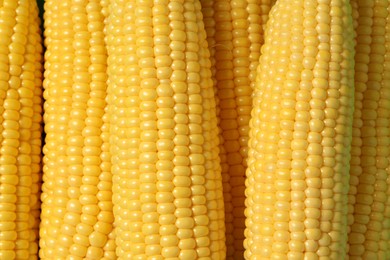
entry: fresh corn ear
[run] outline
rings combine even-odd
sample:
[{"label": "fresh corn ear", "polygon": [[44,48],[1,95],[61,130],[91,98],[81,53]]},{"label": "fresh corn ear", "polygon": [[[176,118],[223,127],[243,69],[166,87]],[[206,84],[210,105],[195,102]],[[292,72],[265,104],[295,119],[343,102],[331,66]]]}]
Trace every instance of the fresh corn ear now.
[{"label": "fresh corn ear", "polygon": [[259,61],[261,45],[263,44],[263,33],[272,3],[268,0],[202,0],[202,8],[213,69],[213,75],[216,98],[220,143],[220,153],[222,172],[225,213],[227,259],[244,259],[244,249],[243,245],[245,224],[245,175],[249,133],[249,123],[252,104],[252,91],[255,85],[256,71]]},{"label": "fresh corn ear", "polygon": [[40,184],[41,122],[42,52],[37,3],[32,0],[17,1],[11,0],[2,0],[0,6],[0,123],[0,259],[37,259],[38,245],[39,210],[40,204],[39,196]]},{"label": "fresh corn ear", "polygon": [[363,1],[353,0],[352,3],[355,7],[356,15],[355,22],[356,26],[355,87],[355,105],[351,159],[349,203],[349,238],[348,242],[349,248],[349,259],[390,259],[390,182],[389,174],[390,170],[389,164],[390,146],[390,13],[390,4],[389,0],[373,1]]},{"label": "fresh corn ear", "polygon": [[109,149],[109,122],[106,113],[107,67],[107,56],[104,38],[104,17],[100,0],[79,1],[63,0],[65,1],[46,0],[45,5],[45,44],[47,48],[45,55],[45,77],[44,84],[45,112],[44,116],[46,137],[44,149],[44,166],[40,239],[40,259],[115,259],[115,247],[112,230],[113,217],[111,200],[112,194],[111,160]]},{"label": "fresh corn ear", "polygon": [[246,188],[246,224],[245,259],[342,259],[346,256],[347,228],[347,202],[350,148],[351,144],[354,83],[354,38],[351,7],[348,0],[323,1],[278,0],[271,11],[265,34],[265,42],[262,49],[254,95],[249,146]]},{"label": "fresh corn ear", "polygon": [[131,1],[112,0],[107,26],[108,66],[109,83],[108,87],[113,184],[113,197],[116,233],[117,254],[120,259],[224,259],[225,255],[224,214],[222,185],[218,152],[218,132],[209,55],[199,0],[153,0]]}]

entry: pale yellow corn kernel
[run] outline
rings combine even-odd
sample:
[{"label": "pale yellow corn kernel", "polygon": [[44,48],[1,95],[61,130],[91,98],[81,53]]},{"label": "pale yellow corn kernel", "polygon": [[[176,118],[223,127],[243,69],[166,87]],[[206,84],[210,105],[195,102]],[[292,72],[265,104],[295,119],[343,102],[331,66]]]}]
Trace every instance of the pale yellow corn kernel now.
[{"label": "pale yellow corn kernel", "polygon": [[[345,1],[337,1],[331,5],[329,2],[287,1],[277,1],[271,12],[265,35],[265,43],[262,49],[254,97],[250,135],[246,187],[246,222],[245,257],[249,259],[314,259],[325,258],[335,259],[344,257],[346,250],[347,213],[346,208],[347,200],[349,160],[352,121],[348,119],[352,116],[353,106],[353,60],[354,54],[351,16],[349,3]],[[335,10],[331,10],[333,4],[338,6]]]},{"label": "pale yellow corn kernel", "polygon": [[390,5],[388,1],[357,1],[351,1],[354,8],[356,52],[355,64],[355,110],[353,120],[353,134],[351,155],[350,186],[348,210],[349,215],[348,244],[349,248],[348,253],[349,259],[361,258],[366,259],[387,259],[390,255],[390,246],[388,239],[390,233],[388,208],[389,202],[388,196],[389,174],[389,164],[388,160],[389,148],[389,135],[388,131],[389,119],[386,114],[389,106],[385,104],[388,99],[389,87],[389,68],[388,55],[390,48],[388,35],[390,28],[389,18],[390,14]]}]

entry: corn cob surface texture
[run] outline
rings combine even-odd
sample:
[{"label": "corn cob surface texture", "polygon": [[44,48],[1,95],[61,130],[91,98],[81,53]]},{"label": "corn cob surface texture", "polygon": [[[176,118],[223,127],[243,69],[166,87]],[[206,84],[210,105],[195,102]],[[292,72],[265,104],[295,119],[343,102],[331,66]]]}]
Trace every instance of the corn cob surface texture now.
[{"label": "corn cob surface texture", "polygon": [[104,5],[97,0],[60,1],[48,0],[45,4],[45,43],[47,50],[45,54],[44,107],[44,119],[46,136],[44,149],[44,169],[42,192],[42,205],[40,239],[40,259],[115,259],[115,245],[112,238],[112,228],[113,218],[111,192],[112,184],[108,129],[109,123],[105,113],[106,107],[107,56],[104,39]]},{"label": "corn cob surface texture", "polygon": [[202,9],[211,57],[212,71],[216,96],[220,143],[220,154],[222,171],[225,213],[227,259],[244,259],[244,249],[243,245],[245,224],[245,176],[249,134],[249,123],[252,104],[252,91],[254,87],[261,46],[263,42],[263,34],[269,11],[273,3],[268,0],[202,0]]},{"label": "corn cob surface texture", "polygon": [[351,158],[349,204],[349,237],[348,242],[349,248],[348,255],[349,259],[390,259],[390,214],[389,201],[390,181],[389,177],[390,169],[389,165],[390,147],[390,105],[389,101],[390,93],[390,5],[389,1],[361,1],[355,0],[351,2],[355,8],[356,41],[355,72],[355,104]]},{"label": "corn cob surface texture", "polygon": [[43,50],[37,4],[35,0],[0,0],[0,259],[162,259],[298,259],[390,260],[390,0],[92,0],[46,0],[44,18],[45,55]]},{"label": "corn cob surface texture", "polygon": [[20,1],[2,0],[0,4],[0,99],[1,106],[0,143],[0,259],[37,259],[38,249],[38,243],[40,174],[41,148],[41,127],[42,59],[42,49],[37,5],[35,1],[29,0]]},{"label": "corn cob surface texture", "polygon": [[218,132],[213,89],[211,75],[209,54],[199,1],[195,0],[148,0],[126,1],[112,0],[110,7],[107,28],[108,66],[109,83],[108,88],[108,104],[110,112],[110,137],[112,161],[113,193],[117,254],[120,259],[225,259],[225,240],[224,213],[221,174],[218,152]]},{"label": "corn cob surface texture", "polygon": [[347,204],[349,161],[352,132],[352,122],[354,87],[354,50],[352,12],[349,2],[340,0],[326,1],[278,0],[271,11],[265,34],[265,39],[257,75],[252,113],[246,186],[246,224],[245,259],[343,259],[346,253],[347,235]]}]

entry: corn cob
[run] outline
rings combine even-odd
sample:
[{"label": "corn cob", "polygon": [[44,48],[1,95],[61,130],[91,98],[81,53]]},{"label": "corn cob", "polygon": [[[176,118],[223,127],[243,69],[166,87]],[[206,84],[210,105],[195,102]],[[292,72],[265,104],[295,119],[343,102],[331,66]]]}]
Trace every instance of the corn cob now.
[{"label": "corn cob", "polygon": [[42,50],[37,7],[35,1],[10,1],[5,0],[0,2],[0,63],[0,91],[1,95],[0,140],[1,145],[0,150],[0,244],[0,259],[37,259],[37,227],[39,223],[39,201],[41,126],[41,104]]},{"label": "corn cob", "polygon": [[94,259],[111,258],[112,246],[107,246],[112,228],[113,216],[112,212],[110,160],[107,145],[107,120],[104,116],[106,105],[106,61],[107,57],[103,35],[104,18],[99,0],[72,1],[68,0],[60,3],[56,1],[45,1],[45,43],[47,48],[45,68],[44,95],[46,100],[44,117],[46,134],[46,143],[44,147],[44,167],[40,240],[40,258],[50,259],[71,257],[73,259]]},{"label": "corn cob", "polygon": [[142,0],[126,2],[113,0],[111,4],[107,30],[109,88],[110,125],[113,183],[113,199],[116,230],[117,254],[120,259],[141,259],[149,257],[156,259],[224,259],[224,233],[222,187],[219,167],[217,131],[209,57],[199,1]]},{"label": "corn cob", "polygon": [[266,258],[279,259],[343,259],[346,249],[348,176],[353,106],[353,60],[354,50],[352,16],[349,1],[338,0],[326,1],[278,0],[271,11],[258,71],[252,115],[248,159],[246,202],[246,220],[245,258],[250,259]]},{"label": "corn cob", "polygon": [[356,34],[355,97],[355,107],[353,127],[353,137],[351,155],[351,159],[349,203],[349,259],[390,259],[389,239],[390,239],[388,206],[389,176],[390,171],[389,164],[390,146],[389,119],[389,95],[390,91],[389,76],[389,59],[390,5],[389,1],[366,1],[352,0],[357,12],[356,23]]},{"label": "corn cob", "polygon": [[211,1],[203,0],[202,7],[210,52],[212,65],[212,73],[216,98],[218,121],[220,129],[220,152],[222,171],[225,212],[227,259],[243,259],[243,246],[245,223],[244,209],[245,193],[245,175],[250,114],[252,101],[251,95],[254,87],[261,46],[263,42],[263,32],[272,3],[268,0],[250,0],[246,1],[238,0],[227,1],[215,0]]}]

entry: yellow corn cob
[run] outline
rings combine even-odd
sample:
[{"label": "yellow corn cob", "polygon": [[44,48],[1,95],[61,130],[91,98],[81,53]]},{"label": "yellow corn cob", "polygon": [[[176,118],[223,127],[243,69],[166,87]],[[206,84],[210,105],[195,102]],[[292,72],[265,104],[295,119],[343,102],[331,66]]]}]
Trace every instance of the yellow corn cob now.
[{"label": "yellow corn cob", "polygon": [[342,259],[346,252],[348,174],[353,105],[353,59],[354,51],[352,17],[349,1],[344,0],[326,1],[279,0],[272,9],[265,36],[265,43],[262,49],[254,97],[254,107],[252,113],[248,160],[246,199],[246,226],[245,259]]},{"label": "yellow corn cob", "polygon": [[110,239],[113,219],[111,196],[111,179],[107,116],[104,116],[106,105],[106,90],[107,86],[106,63],[107,57],[104,39],[104,17],[100,0],[68,1],[45,1],[45,43],[47,47],[45,68],[44,95],[46,100],[44,117],[46,134],[46,143],[44,149],[44,167],[40,240],[40,259],[51,259],[71,257],[75,259],[111,259],[115,258],[112,253],[114,249]]},{"label": "yellow corn cob", "polygon": [[113,195],[117,249],[117,254],[120,259],[143,259],[148,257],[155,259],[223,259],[225,253],[222,187],[218,154],[217,128],[208,50],[199,1],[142,0],[125,2],[113,0],[111,4],[107,30],[108,58],[110,124],[113,183]]},{"label": "yellow corn cob", "polygon": [[202,6],[209,47],[211,55],[212,71],[216,96],[218,123],[220,130],[220,152],[222,171],[225,212],[227,259],[243,259],[243,246],[245,222],[244,210],[245,193],[245,177],[249,123],[252,101],[251,97],[255,82],[256,70],[259,60],[261,46],[263,42],[263,31],[272,4],[270,0],[233,0],[229,1],[217,0],[202,0]]},{"label": "yellow corn cob", "polygon": [[36,2],[27,0],[21,1],[4,0],[0,2],[0,97],[1,110],[0,125],[0,215],[0,259],[37,259],[37,227],[39,223],[39,185],[41,133],[41,106],[42,50],[38,15]]},{"label": "yellow corn cob", "polygon": [[355,105],[351,159],[349,203],[349,259],[390,259],[389,241],[390,237],[389,229],[390,225],[388,199],[390,187],[389,178],[390,169],[389,165],[390,145],[389,117],[390,71],[389,59],[390,49],[390,4],[388,0],[368,1],[352,0],[357,12],[356,23],[356,34],[355,97]]}]

